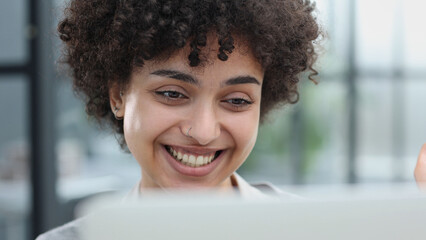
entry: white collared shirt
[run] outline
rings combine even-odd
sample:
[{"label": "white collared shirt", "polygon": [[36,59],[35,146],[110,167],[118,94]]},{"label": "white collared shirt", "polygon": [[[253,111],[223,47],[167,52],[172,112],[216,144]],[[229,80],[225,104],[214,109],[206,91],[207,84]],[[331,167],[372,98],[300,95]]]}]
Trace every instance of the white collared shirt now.
[{"label": "white collared shirt", "polygon": [[[287,198],[295,198],[299,199],[301,197],[288,193],[284,192],[279,189],[271,184],[267,182],[260,184],[251,185],[238,174],[235,171],[230,177],[232,183],[234,187],[239,193],[242,198],[247,199],[263,199],[270,198],[276,196]],[[141,191],[140,182],[124,197],[123,202],[139,199],[142,194]],[[265,193],[259,189],[266,189]]]}]

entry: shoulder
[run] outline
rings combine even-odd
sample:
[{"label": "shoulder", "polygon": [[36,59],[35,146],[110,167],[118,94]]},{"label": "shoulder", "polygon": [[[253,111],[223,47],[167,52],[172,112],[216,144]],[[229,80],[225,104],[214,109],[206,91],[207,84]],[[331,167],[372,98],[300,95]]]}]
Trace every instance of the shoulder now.
[{"label": "shoulder", "polygon": [[78,219],[73,221],[72,221],[61,226],[51,230],[37,237],[36,240],[77,240],[81,239],[80,237],[80,233],[82,225],[83,220],[85,219]]}]

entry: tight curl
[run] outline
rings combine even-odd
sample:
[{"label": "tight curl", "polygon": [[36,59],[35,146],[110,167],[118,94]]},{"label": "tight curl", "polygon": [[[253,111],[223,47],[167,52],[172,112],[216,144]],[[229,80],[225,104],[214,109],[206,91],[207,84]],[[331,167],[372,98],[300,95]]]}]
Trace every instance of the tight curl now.
[{"label": "tight curl", "polygon": [[198,66],[201,62],[200,51],[206,45],[208,32],[215,31],[218,38],[219,50],[216,57],[225,62],[234,49],[234,39],[237,35],[246,41],[265,71],[262,89],[261,110],[261,121],[271,109],[280,104],[298,102],[297,84],[302,72],[310,71],[309,79],[315,82],[313,76],[318,74],[313,65],[317,56],[313,43],[321,33],[313,13],[316,5],[307,0],[150,0],[71,0],[65,11],[65,16],[58,26],[59,38],[65,43],[63,61],[71,67],[74,90],[78,93],[82,93],[86,102],[86,112],[100,122],[111,124],[120,137],[122,147],[126,147],[123,136],[123,121],[115,118],[111,111],[109,103],[109,88],[114,84],[125,86],[128,82],[131,73],[135,67],[143,67],[144,61],[149,60],[182,48],[188,43],[191,49],[188,59],[189,66]]}]

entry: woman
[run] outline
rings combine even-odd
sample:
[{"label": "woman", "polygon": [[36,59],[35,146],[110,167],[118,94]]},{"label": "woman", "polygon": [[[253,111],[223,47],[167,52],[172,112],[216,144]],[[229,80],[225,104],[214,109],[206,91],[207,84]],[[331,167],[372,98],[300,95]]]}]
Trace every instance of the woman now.
[{"label": "woman", "polygon": [[153,0],[139,1],[97,1],[70,1],[64,20],[58,26],[60,37],[65,43],[64,61],[71,67],[75,90],[85,97],[87,113],[102,123],[110,124],[119,136],[121,146],[128,149],[141,166],[142,176],[139,187],[142,192],[144,188],[195,187],[217,187],[230,190],[236,184],[233,173],[246,159],[255,143],[259,123],[276,104],[297,101],[297,85],[300,73],[311,69],[311,75],[317,74],[312,68],[316,55],[313,42],[320,34],[318,26],[312,14],[314,7],[309,1],[159,1]]},{"label": "woman", "polygon": [[[317,58],[313,43],[321,33],[313,15],[314,5],[308,0],[233,1],[207,0],[168,1],[146,0],[103,0],[81,1],[71,1],[64,18],[58,26],[60,37],[65,44],[64,61],[71,67],[75,90],[84,96],[87,113],[104,124],[109,124],[119,136],[121,146],[129,150],[141,167],[142,177],[134,193],[138,195],[148,188],[196,188],[213,187],[226,191],[237,189],[245,197],[262,197],[262,193],[234,173],[246,159],[255,144],[259,124],[270,110],[278,105],[297,102],[298,97],[297,86],[302,72],[309,71],[311,81],[317,72],[311,67]],[[42,236],[38,239],[75,239],[78,222],[74,222]]]}]

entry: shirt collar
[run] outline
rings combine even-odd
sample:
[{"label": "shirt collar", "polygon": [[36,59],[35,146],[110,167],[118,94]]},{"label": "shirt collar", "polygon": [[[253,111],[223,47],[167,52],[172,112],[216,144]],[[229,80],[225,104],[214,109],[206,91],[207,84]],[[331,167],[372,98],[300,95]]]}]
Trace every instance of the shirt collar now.
[{"label": "shirt collar", "polygon": [[[261,199],[268,198],[268,196],[256,188],[252,186],[246,181],[238,174],[235,172],[230,176],[232,184],[236,189],[239,193],[242,198],[245,199]],[[134,187],[131,190],[124,198],[123,200],[124,202],[136,200],[142,195],[140,189],[140,182],[138,182],[138,184]]]},{"label": "shirt collar", "polygon": [[267,195],[263,193],[258,189],[252,186],[246,181],[238,174],[235,171],[231,176],[231,180],[233,184],[237,184],[233,186],[237,188],[238,192],[239,190],[240,196],[244,199],[263,199],[268,198],[268,195]]}]

